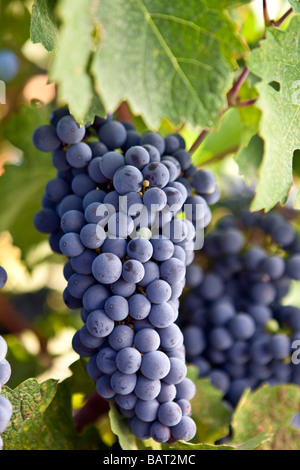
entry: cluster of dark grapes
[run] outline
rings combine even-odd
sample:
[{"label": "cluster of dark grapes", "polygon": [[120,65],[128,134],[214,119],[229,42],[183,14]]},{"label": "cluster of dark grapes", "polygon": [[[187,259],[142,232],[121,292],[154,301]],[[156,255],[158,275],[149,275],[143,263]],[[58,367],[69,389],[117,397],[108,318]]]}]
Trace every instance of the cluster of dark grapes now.
[{"label": "cluster of dark grapes", "polygon": [[245,212],[239,217],[228,215],[222,218],[214,229],[206,237],[200,259],[187,267],[186,283],[189,287],[181,302],[182,310],[178,322],[183,331],[187,361],[199,367],[199,377],[209,377],[214,385],[222,391],[224,398],[231,407],[235,407],[245,389],[249,388],[254,390],[264,383],[273,385],[285,383],[295,383],[300,385],[300,370],[297,354],[300,344],[300,309],[292,305],[287,305],[283,300],[289,292],[292,280],[300,280],[300,243],[293,225],[276,209],[267,214]]},{"label": "cluster of dark grapes", "polygon": [[139,439],[152,438],[159,442],[174,440],[192,440],[197,429],[191,415],[190,399],[195,395],[195,385],[187,376],[182,332],[176,323],[179,310],[179,299],[185,285],[186,267],[194,261],[196,237],[211,221],[210,205],[219,200],[219,191],[213,174],[205,170],[197,170],[193,165],[184,140],[178,133],[162,137],[159,133],[148,131],[141,135],[130,123],[96,117],[94,123],[80,127],[65,108],[56,110],[51,116],[50,124],[38,127],[33,136],[34,145],[41,151],[52,152],[53,165],[57,170],[57,176],[47,183],[42,203],[44,207],[34,216],[35,227],[41,232],[50,234],[49,242],[54,252],[63,254],[68,258],[63,271],[67,284],[63,295],[66,305],[71,309],[81,309],[82,326],[73,339],[73,348],[82,357],[87,358],[87,373],[95,381],[98,394],[113,403],[121,414],[128,417],[132,432]]},{"label": "cluster of dark grapes", "polygon": [[[0,334],[0,450],[4,449],[3,448],[3,440],[1,435],[7,428],[10,422],[13,410],[12,407],[11,402],[1,394],[1,387],[7,383],[11,375],[11,368],[9,363],[6,358],[7,350],[7,344],[4,338]],[[0,266],[0,290],[4,287],[7,281],[7,274],[4,268]]]}]

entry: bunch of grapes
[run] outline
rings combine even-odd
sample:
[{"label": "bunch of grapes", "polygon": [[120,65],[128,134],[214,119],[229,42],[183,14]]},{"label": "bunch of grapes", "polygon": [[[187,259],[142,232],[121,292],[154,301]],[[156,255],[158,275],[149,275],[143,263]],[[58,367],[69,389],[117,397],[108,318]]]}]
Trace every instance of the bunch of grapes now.
[{"label": "bunch of grapes", "polygon": [[229,215],[223,217],[214,229],[207,235],[200,259],[187,267],[186,282],[189,287],[181,302],[182,311],[177,322],[183,330],[187,361],[199,367],[199,377],[209,377],[214,385],[221,390],[227,403],[234,408],[246,387],[254,390],[264,383],[274,384],[291,383],[300,384],[300,368],[297,360],[293,362],[293,347],[299,347],[300,343],[294,342],[300,339],[300,309],[292,305],[287,305],[283,300],[289,291],[292,280],[300,280],[300,245],[298,236],[291,223],[276,209],[267,214],[245,212],[240,218]]},{"label": "bunch of grapes", "polygon": [[[11,403],[8,399],[1,395],[1,387],[7,383],[11,375],[11,368],[9,363],[6,358],[7,350],[7,344],[4,338],[0,334],[0,450],[4,449],[3,448],[3,440],[1,435],[7,428],[10,422],[13,410]],[[0,266],[0,290],[4,287],[7,281],[7,274],[4,268]]]},{"label": "bunch of grapes", "polygon": [[56,110],[51,116],[50,124],[38,127],[33,136],[34,145],[41,151],[52,152],[52,160],[57,172],[56,177],[48,182],[42,202],[43,207],[36,215],[34,221],[36,229],[49,235],[49,242],[54,252],[61,253],[67,257],[63,273],[68,283],[63,295],[66,305],[71,309],[81,309],[82,327],[73,337],[73,348],[82,357],[86,358],[88,375],[95,381],[97,394],[113,403],[121,414],[128,418],[133,434],[140,439],[152,438],[159,442],[174,440],[192,440],[197,429],[191,415],[190,399],[195,395],[195,385],[187,376],[182,332],[176,323],[179,310],[179,299],[185,285],[186,267],[194,261],[197,237],[212,219],[209,205],[218,201],[220,193],[213,174],[209,171],[196,169],[193,165],[184,140],[178,133],[162,137],[159,133],[148,131],[141,135],[130,123],[96,117],[94,123],[79,127],[66,108]]}]

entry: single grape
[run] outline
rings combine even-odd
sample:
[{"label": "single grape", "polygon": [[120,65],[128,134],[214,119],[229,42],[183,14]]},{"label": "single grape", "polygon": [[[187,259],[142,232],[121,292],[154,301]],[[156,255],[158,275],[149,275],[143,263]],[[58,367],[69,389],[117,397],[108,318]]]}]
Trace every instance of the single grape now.
[{"label": "single grape", "polygon": [[98,133],[99,139],[104,144],[110,149],[117,149],[122,147],[126,141],[127,135],[126,129],[123,124],[114,120],[110,120],[112,121],[108,121],[101,126]]},{"label": "single grape", "polygon": [[116,359],[116,363],[118,370],[125,374],[131,374],[137,372],[140,368],[142,357],[139,351],[132,347],[127,347],[120,350],[117,354]]},{"label": "single grape", "polygon": [[130,316],[136,320],[140,320],[145,318],[149,315],[151,308],[151,304],[147,297],[142,294],[139,294],[139,293],[132,296],[128,299],[128,304],[129,312]]},{"label": "single grape", "polygon": [[161,351],[155,350],[157,351],[151,351],[144,354],[142,358],[141,369],[142,374],[149,379],[154,380],[162,379],[169,373],[170,369],[170,361],[166,354]]},{"label": "single grape", "polygon": [[58,136],[61,141],[67,144],[75,144],[80,142],[83,138],[85,134],[86,130],[84,126],[80,127],[76,122],[74,118],[70,115],[66,115],[59,120],[57,124],[56,131]]},{"label": "single grape", "polygon": [[143,354],[148,352],[155,351],[159,348],[160,344],[160,337],[158,333],[155,329],[144,327],[143,327],[137,331],[134,336],[134,345],[139,352]]},{"label": "single grape", "polygon": [[52,152],[58,149],[61,143],[57,135],[54,127],[50,125],[42,125],[37,128],[34,132],[32,138],[34,146],[39,150],[43,152]]},{"label": "single grape", "polygon": [[95,278],[99,282],[103,284],[111,284],[119,279],[122,273],[122,264],[119,258],[115,255],[111,253],[101,253],[93,262],[92,267],[92,271]]},{"label": "single grape", "polygon": [[125,165],[125,161],[124,157],[121,153],[117,152],[113,152],[111,151],[103,155],[100,161],[100,169],[103,175],[110,180],[113,179],[114,175],[119,168],[124,166]]},{"label": "single grape", "polygon": [[136,387],[134,392],[137,397],[138,398],[146,401],[147,400],[152,400],[156,398],[159,394],[161,390],[162,382],[159,380],[152,380],[147,378],[142,375],[139,375],[137,379]]},{"label": "single grape", "polygon": [[106,300],[104,307],[104,309],[106,313],[111,319],[115,321],[119,321],[123,320],[128,316],[129,310],[129,305],[127,301],[124,297],[116,295],[113,295]]},{"label": "single grape", "polygon": [[104,310],[95,310],[89,314],[86,323],[87,328],[91,335],[101,338],[108,336],[113,331],[114,327],[114,321],[109,318],[106,314]]}]

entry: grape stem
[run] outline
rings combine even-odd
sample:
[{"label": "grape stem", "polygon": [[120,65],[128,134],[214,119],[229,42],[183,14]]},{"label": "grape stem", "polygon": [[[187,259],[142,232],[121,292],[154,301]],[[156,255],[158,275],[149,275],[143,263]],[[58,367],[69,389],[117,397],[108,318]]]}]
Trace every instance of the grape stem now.
[{"label": "grape stem", "polygon": [[245,66],[240,75],[230,90],[227,95],[228,105],[231,106],[236,104],[237,97],[241,87],[244,82],[248,76],[250,71],[248,67],[246,66]]},{"label": "grape stem", "polygon": [[203,129],[200,133],[199,135],[193,144],[190,148],[189,151],[191,154],[194,153],[197,148],[198,148],[205,138],[210,131],[209,129]]},{"label": "grape stem", "polygon": [[[253,105],[255,103],[256,99],[247,100],[243,102],[239,101],[238,96],[239,91],[242,85],[248,76],[249,72],[250,72],[249,67],[245,66],[242,71],[240,75],[235,82],[232,87],[229,91],[227,95],[227,106],[220,112],[220,117],[231,107],[235,106],[244,107]],[[197,150],[200,145],[204,140],[209,133],[211,129],[203,129],[198,136],[188,151],[192,154]]]},{"label": "grape stem", "polygon": [[267,0],[263,0],[263,10],[264,22],[266,27],[271,25],[272,23],[269,13],[267,4]]},{"label": "grape stem", "polygon": [[280,27],[284,22],[293,12],[293,7],[289,8],[289,10],[284,13],[282,17],[277,20],[271,20],[268,10],[267,4],[267,0],[263,0],[263,11],[265,26],[267,27],[272,26],[276,27]]},{"label": "grape stem", "polygon": [[282,17],[275,21],[272,20],[271,23],[271,25],[276,27],[280,27],[284,22],[293,12],[293,8],[290,8]]}]

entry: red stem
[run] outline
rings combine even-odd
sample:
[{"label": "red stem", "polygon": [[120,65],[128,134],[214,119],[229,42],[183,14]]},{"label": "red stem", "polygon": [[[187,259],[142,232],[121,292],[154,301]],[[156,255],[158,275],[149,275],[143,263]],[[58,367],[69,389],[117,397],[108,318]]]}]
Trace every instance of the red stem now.
[{"label": "red stem", "polygon": [[250,71],[248,67],[246,66],[245,66],[241,73],[239,77],[234,84],[229,92],[227,96],[228,98],[229,105],[234,104],[235,101],[242,85],[246,79],[249,74]]},{"label": "red stem", "polygon": [[254,98],[252,99],[247,100],[243,101],[242,101],[238,103],[237,104],[238,107],[247,107],[252,105],[256,103],[258,99],[259,98]]},{"label": "red stem", "polygon": [[263,14],[264,18],[265,26],[269,26],[271,25],[271,21],[268,10],[267,1],[268,0],[263,0]]},{"label": "red stem", "polygon": [[203,129],[200,133],[199,135],[193,144],[190,148],[189,151],[191,154],[195,152],[195,151],[200,145],[205,138],[206,136],[210,131],[207,129]]},{"label": "red stem", "polygon": [[272,21],[271,24],[276,27],[280,27],[284,22],[293,12],[293,8],[290,8],[282,17],[275,21]]}]

